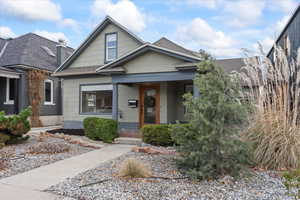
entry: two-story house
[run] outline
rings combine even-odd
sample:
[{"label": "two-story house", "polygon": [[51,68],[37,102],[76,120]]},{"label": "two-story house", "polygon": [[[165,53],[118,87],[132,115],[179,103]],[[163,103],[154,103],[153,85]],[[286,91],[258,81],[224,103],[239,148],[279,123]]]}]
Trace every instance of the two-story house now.
[{"label": "two-story house", "polygon": [[[82,121],[87,117],[94,116],[105,118],[111,118],[117,120],[119,125],[119,129],[121,133],[134,133],[145,124],[173,123],[176,121],[184,121],[185,108],[184,108],[182,95],[187,92],[192,92],[195,97],[199,95],[196,88],[193,85],[193,80],[195,76],[196,66],[201,60],[200,55],[196,52],[192,51],[180,46],[166,38],[162,38],[153,43],[145,42],[126,28],[108,16],[96,28],[71,56],[57,69],[53,76],[63,78],[63,108],[64,128],[69,129],[83,129]],[[216,62],[223,66],[227,70],[234,70],[239,69],[244,65],[242,59],[216,60]]]}]

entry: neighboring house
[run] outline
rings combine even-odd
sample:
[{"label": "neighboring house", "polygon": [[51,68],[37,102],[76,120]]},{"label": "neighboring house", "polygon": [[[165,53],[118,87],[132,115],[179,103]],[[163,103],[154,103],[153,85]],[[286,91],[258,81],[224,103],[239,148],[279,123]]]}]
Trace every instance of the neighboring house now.
[{"label": "neighboring house", "polygon": [[[300,3],[298,6],[287,23],[282,31],[279,35],[275,42],[275,44],[279,46],[285,51],[286,55],[290,58],[296,59],[297,57],[297,52],[300,47]],[[267,55],[269,58],[273,59],[274,55],[273,56],[274,48],[273,46],[270,51],[269,51]]]},{"label": "neighboring house", "polygon": [[[187,92],[191,92],[194,96],[198,96],[199,94],[193,84],[196,66],[201,60],[200,55],[196,52],[184,48],[176,44],[165,38],[162,38],[153,44],[145,42],[110,17],[108,16],[104,20],[88,37],[80,46],[56,71],[52,76],[63,78],[63,106],[64,128],[69,129],[79,129],[83,128],[82,122],[86,117],[93,116],[105,118],[111,118],[117,120],[119,124],[119,128],[121,133],[137,132],[139,128],[146,124],[173,123],[177,121],[185,121],[184,116],[185,109],[183,103],[182,95]],[[244,65],[242,59],[229,59],[227,60],[218,60],[217,63],[221,64],[225,69],[225,71],[238,70]]]},{"label": "neighboring house", "polygon": [[[28,69],[34,69],[43,70],[52,74],[57,68],[73,51],[73,49],[65,46],[64,44],[55,42],[32,33],[29,33],[13,39],[4,39],[0,38],[0,111],[5,111],[6,114],[15,114],[19,112],[23,109],[29,106],[28,91]],[[59,78],[49,76],[42,86],[43,92],[42,104],[40,112],[41,114],[41,120],[44,125],[51,125],[59,123],[61,120],[62,109],[61,104],[61,82]]]}]

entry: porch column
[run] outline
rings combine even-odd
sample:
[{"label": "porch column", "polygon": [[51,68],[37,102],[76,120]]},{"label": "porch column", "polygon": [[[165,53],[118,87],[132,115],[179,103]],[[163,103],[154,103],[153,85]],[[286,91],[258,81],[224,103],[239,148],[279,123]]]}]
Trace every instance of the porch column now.
[{"label": "porch column", "polygon": [[199,90],[195,84],[194,82],[193,85],[193,94],[194,98],[196,98],[200,97],[200,95]]},{"label": "porch column", "polygon": [[113,83],[113,95],[112,110],[112,118],[117,121],[118,121],[118,85],[117,83]]}]

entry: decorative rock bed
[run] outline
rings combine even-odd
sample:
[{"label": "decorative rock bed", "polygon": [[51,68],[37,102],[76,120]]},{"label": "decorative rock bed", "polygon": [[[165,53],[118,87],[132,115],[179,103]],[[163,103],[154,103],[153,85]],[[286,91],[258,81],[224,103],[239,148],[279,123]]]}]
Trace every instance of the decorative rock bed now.
[{"label": "decorative rock bed", "polygon": [[[64,139],[44,136],[45,137],[31,136],[27,141],[21,144],[5,146],[4,148],[0,149],[0,156],[2,152],[11,152],[14,154],[10,158],[6,168],[4,170],[0,170],[0,179],[21,173],[25,172],[38,167],[45,165],[74,156],[89,152],[90,151],[95,150],[95,148],[87,147],[82,146],[78,144],[73,144],[66,141]],[[51,150],[57,153],[46,153],[51,151]],[[39,153],[39,149],[43,146],[44,150],[43,148]],[[57,144],[55,145],[48,145],[50,144]],[[52,148],[58,148],[53,150]],[[61,150],[63,151],[57,154]],[[44,144],[46,145],[39,145]]]},{"label": "decorative rock bed", "polygon": [[[186,179],[177,171],[173,159],[175,155],[169,155],[131,152],[102,165],[95,169],[87,171],[50,188],[46,191],[65,196],[60,199],[72,198],[84,200],[117,199],[149,199],[154,200],[162,199],[166,200],[187,199],[207,199],[218,200],[222,199],[227,200],[236,200],[240,199],[245,200],[287,200],[292,199],[285,194],[286,190],[283,185],[280,178],[276,172],[253,172],[253,176],[246,176],[236,181],[229,177],[224,177],[217,181],[206,181],[196,182]],[[117,173],[122,162],[129,158],[134,158],[150,165],[154,176],[159,177],[172,177],[177,179],[162,179],[158,178],[134,179],[127,179],[118,177]],[[100,181],[102,183],[95,183]]]}]

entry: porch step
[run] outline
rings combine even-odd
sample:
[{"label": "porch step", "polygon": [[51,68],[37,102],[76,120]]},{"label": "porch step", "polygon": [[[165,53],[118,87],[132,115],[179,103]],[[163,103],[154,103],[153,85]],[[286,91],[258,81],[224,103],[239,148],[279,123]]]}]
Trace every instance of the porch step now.
[{"label": "porch step", "polygon": [[142,140],[140,138],[124,137],[118,137],[120,138],[116,138],[114,142],[114,143],[119,144],[123,144],[134,145],[138,145],[142,144]]}]

